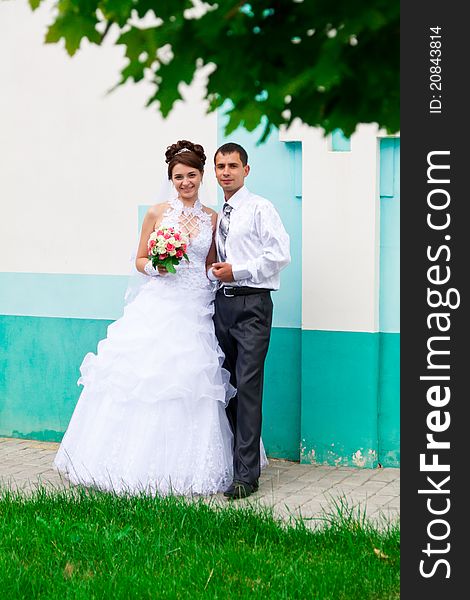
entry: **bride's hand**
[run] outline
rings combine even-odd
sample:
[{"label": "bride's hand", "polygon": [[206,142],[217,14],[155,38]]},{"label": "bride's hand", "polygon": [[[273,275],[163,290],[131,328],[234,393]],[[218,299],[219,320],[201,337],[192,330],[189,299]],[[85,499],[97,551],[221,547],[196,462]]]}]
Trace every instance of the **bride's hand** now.
[{"label": "bride's hand", "polygon": [[159,265],[157,268],[160,275],[164,275],[168,273],[167,269],[164,267]]}]

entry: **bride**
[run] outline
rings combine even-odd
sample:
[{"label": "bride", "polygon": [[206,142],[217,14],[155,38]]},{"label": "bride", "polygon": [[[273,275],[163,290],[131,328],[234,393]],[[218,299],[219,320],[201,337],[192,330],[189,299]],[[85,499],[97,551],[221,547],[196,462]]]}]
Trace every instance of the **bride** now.
[{"label": "bride", "polygon": [[[232,434],[224,409],[236,390],[229,384],[229,374],[221,366],[224,358],[216,339],[212,320],[214,291],[205,273],[208,265],[216,261],[214,235],[218,213],[202,205],[198,197],[206,157],[202,146],[183,140],[167,148],[168,177],[175,186],[177,197],[151,207],[144,218],[136,261],[136,269],[147,276],[136,297],[126,306],[122,317],[109,326],[106,340],[99,341],[97,354],[88,353],[82,362],[80,382],[84,387],[53,465],[74,483],[120,492],[136,493],[140,491],[163,494],[210,494],[226,490],[232,480]],[[190,262],[183,260],[173,275],[161,267],[154,269],[147,256],[147,243],[151,232],[163,226],[173,227],[189,236],[187,254]]]}]

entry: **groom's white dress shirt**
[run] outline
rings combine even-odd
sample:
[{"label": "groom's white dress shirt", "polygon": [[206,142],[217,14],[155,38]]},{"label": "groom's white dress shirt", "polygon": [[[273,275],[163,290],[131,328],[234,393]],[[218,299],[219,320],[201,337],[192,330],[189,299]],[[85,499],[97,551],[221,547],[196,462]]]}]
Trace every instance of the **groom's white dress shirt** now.
[{"label": "groom's white dress shirt", "polygon": [[[250,192],[244,185],[227,201],[232,207],[228,233],[225,244],[226,262],[232,265],[232,269],[235,282],[226,285],[246,286],[264,288],[275,290],[280,288],[280,270],[290,263],[290,239],[275,208],[269,200]],[[219,235],[220,213],[217,228],[217,239]]]}]

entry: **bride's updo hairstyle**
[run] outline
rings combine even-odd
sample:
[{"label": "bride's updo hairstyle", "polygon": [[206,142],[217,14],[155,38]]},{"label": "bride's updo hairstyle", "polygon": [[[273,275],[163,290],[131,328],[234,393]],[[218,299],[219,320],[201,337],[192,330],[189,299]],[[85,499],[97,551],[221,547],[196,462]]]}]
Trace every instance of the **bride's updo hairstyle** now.
[{"label": "bride's updo hairstyle", "polygon": [[166,161],[168,165],[168,178],[171,180],[173,168],[177,164],[181,164],[198,169],[202,174],[204,170],[204,166],[206,159],[203,147],[186,140],[181,140],[176,143],[168,147],[165,153]]}]

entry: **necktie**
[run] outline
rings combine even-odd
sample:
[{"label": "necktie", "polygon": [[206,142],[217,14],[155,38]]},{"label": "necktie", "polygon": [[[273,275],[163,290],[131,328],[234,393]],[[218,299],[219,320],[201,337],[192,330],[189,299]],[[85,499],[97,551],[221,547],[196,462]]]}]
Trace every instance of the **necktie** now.
[{"label": "necktie", "polygon": [[230,213],[233,208],[229,203],[224,203],[223,208],[223,213],[219,225],[219,250],[220,260],[225,263],[226,259],[226,255],[225,248],[226,240],[229,228],[230,220]]}]

